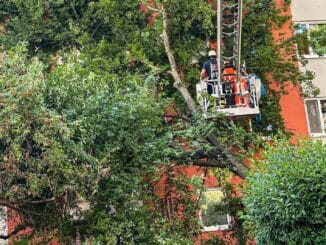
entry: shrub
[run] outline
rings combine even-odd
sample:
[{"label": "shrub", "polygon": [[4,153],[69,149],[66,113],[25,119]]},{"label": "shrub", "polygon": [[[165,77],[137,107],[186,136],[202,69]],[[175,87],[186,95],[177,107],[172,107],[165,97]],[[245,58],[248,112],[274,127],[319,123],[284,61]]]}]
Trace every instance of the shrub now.
[{"label": "shrub", "polygon": [[319,142],[304,141],[297,145],[281,142],[277,142],[267,150],[264,159],[259,161],[257,170],[252,172],[248,178],[246,193],[244,200],[247,224],[251,227],[258,243],[259,244],[326,244],[326,167],[326,146]]}]

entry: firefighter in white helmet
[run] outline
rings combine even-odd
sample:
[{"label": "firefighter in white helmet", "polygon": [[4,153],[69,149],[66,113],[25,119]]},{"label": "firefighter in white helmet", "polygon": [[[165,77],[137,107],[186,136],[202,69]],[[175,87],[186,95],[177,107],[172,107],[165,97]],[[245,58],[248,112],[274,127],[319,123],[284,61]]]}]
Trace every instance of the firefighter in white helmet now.
[{"label": "firefighter in white helmet", "polygon": [[201,79],[206,80],[207,80],[207,89],[209,94],[212,94],[213,92],[213,80],[218,78],[218,67],[216,57],[216,51],[214,50],[210,50],[208,54],[209,60],[205,61],[202,67],[201,74]]}]

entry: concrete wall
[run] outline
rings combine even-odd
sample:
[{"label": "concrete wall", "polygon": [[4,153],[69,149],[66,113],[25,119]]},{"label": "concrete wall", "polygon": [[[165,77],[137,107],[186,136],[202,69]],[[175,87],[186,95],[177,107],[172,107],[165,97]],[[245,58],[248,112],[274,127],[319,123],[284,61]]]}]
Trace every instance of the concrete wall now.
[{"label": "concrete wall", "polygon": [[[319,93],[318,97],[326,97],[326,57],[322,57],[324,58],[312,58],[308,59],[308,62],[310,62],[306,65],[307,69],[312,71],[315,72],[315,77],[312,83],[320,89],[320,95]],[[325,0],[325,4],[326,2],[326,0]]]},{"label": "concrete wall", "polygon": [[326,143],[326,137],[317,137],[313,138],[313,141],[320,141],[324,143],[325,145]]},{"label": "concrete wall", "polygon": [[314,23],[326,23],[326,0],[292,0],[291,6],[292,10],[292,21],[295,22],[299,22],[303,23],[307,22]]},{"label": "concrete wall", "polygon": [[[296,23],[300,23],[319,24],[323,23],[326,24],[326,0],[310,0],[312,1],[304,0],[292,0],[291,6],[292,16],[292,21]],[[320,93],[317,97],[326,97],[326,57],[318,57],[318,59],[316,55],[316,58],[308,58],[307,56],[309,62],[307,66],[307,69],[315,72],[316,76],[314,80],[313,79],[313,84],[320,89]]]}]

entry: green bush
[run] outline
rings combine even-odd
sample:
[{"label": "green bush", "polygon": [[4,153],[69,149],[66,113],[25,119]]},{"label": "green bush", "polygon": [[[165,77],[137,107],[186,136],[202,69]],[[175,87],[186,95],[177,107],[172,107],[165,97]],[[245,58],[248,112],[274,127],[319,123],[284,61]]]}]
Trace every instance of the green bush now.
[{"label": "green bush", "polygon": [[252,172],[248,178],[248,184],[244,201],[246,213],[245,217],[248,225],[252,229],[258,244],[326,244],[326,177],[326,146],[319,142],[304,141],[297,145],[281,142],[277,142],[267,150],[264,160],[259,161],[257,170]]}]

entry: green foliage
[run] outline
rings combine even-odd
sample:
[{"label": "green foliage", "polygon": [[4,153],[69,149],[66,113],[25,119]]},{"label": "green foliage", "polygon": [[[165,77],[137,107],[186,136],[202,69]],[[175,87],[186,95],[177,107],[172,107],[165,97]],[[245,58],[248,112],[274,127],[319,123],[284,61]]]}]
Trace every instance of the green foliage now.
[{"label": "green foliage", "polygon": [[[248,150],[256,136],[247,132],[238,125],[226,118],[220,117],[209,123],[199,115],[191,119],[191,124],[181,118],[178,123],[170,127],[162,124],[161,116],[166,105],[165,101],[159,96],[153,97],[151,77],[144,81],[140,76],[128,75],[122,77],[96,66],[98,60],[94,59],[98,54],[89,57],[87,53],[80,53],[75,51],[60,58],[62,64],[52,68],[52,73],[46,73],[44,65],[36,58],[30,60],[26,58],[26,46],[19,45],[13,50],[6,51],[4,61],[1,65],[1,88],[2,94],[0,118],[1,122],[1,157],[4,161],[1,170],[1,198],[10,203],[15,203],[17,210],[24,210],[20,215],[24,225],[34,226],[34,235],[46,234],[49,229],[64,241],[74,236],[77,229],[93,241],[108,243],[122,241],[130,243],[152,244],[165,242],[173,244],[191,244],[191,238],[199,232],[198,220],[195,214],[197,205],[192,199],[200,185],[196,184],[194,191],[188,188],[194,183],[186,178],[179,179],[173,174],[170,179],[171,190],[176,190],[178,197],[178,205],[182,206],[185,215],[183,219],[168,220],[150,208],[150,204],[155,203],[151,183],[156,182],[163,162],[169,168],[175,161],[184,159],[184,149],[176,149],[168,144],[179,139],[189,140],[189,144],[194,150],[209,147],[203,138],[210,132],[214,132],[222,142],[230,146],[234,144],[239,145],[242,158],[251,153]],[[89,204],[91,209],[80,212],[77,223],[71,211],[77,211],[81,201]],[[191,163],[191,158],[184,162]]]},{"label": "green foliage", "polygon": [[310,40],[312,47],[316,53],[320,56],[322,56],[326,54],[326,26],[324,25],[320,26],[322,27],[317,26],[317,27],[311,30],[310,36]]},{"label": "green foliage", "polygon": [[326,54],[326,26],[322,24],[313,26],[308,30],[306,29],[304,25],[296,25],[293,27],[299,31],[296,35],[296,39],[298,47],[299,54],[300,56],[304,56],[306,54],[311,54],[310,50],[312,47],[313,53],[322,56]]},{"label": "green foliage", "polygon": [[[276,45],[273,37],[272,30],[276,30],[284,24],[289,18],[289,16],[283,15],[280,16],[283,10],[276,7],[275,1],[265,0],[253,1],[255,0],[244,0],[245,8],[245,15],[243,21],[242,44],[242,60],[246,62],[248,70],[258,75],[262,80],[265,86],[267,94],[263,100],[261,105],[262,119],[256,126],[256,130],[266,133],[266,129],[270,124],[273,128],[274,132],[284,129],[283,121],[280,115],[279,98],[284,91],[284,84],[289,81],[296,85],[302,84],[309,85],[312,91],[308,94],[313,94],[316,90],[311,86],[312,72],[300,72],[293,61],[297,61],[297,54],[295,48],[296,40],[291,38],[289,39],[280,36],[280,43]],[[273,91],[270,86],[270,82],[274,82],[280,86],[281,90],[280,92]],[[289,2],[285,1],[285,8]]]},{"label": "green foliage", "polygon": [[[243,20],[243,27],[242,50],[243,54],[242,57],[246,62],[249,69],[260,77],[264,78],[267,73],[272,75],[276,82],[286,81],[289,78],[282,77],[282,73],[280,65],[284,62],[283,58],[279,53],[278,47],[275,45],[272,33],[272,28],[277,29],[277,27],[283,24],[286,19],[279,16],[281,10],[276,8],[274,1],[262,0],[258,1],[247,0],[249,1],[245,1],[247,12]],[[263,81],[268,82],[267,79]],[[287,74],[283,74],[284,77]],[[293,68],[292,72],[294,72]]]},{"label": "green foliage", "polygon": [[[170,82],[162,87],[171,96],[178,98],[172,86],[173,82],[169,75],[165,73],[169,65],[162,43],[161,35],[162,25],[160,14],[150,26],[146,24],[153,11],[149,10],[146,14],[139,11],[141,1],[69,1],[41,1],[36,4],[34,0],[25,1],[11,0],[3,4],[0,10],[0,18],[6,20],[6,26],[7,32],[1,37],[6,48],[12,46],[19,40],[28,42],[30,52],[41,55],[76,46],[84,50],[90,55],[100,51],[102,55],[97,55],[97,64],[101,66],[109,63],[113,73],[124,75],[126,71],[133,73],[159,73],[160,78]],[[307,80],[290,61],[284,60],[283,56],[279,51],[279,47],[274,44],[271,30],[281,25],[288,17],[279,16],[280,11],[276,7],[273,1],[263,0],[258,1],[246,0],[243,24],[242,56],[251,72],[257,73],[259,77],[264,78],[267,73],[272,75],[275,81],[281,84],[289,80],[295,83]],[[202,63],[206,57],[200,57],[199,52],[207,49],[207,39],[215,33],[215,25],[216,13],[206,1],[200,0],[188,2],[177,0],[163,1],[169,20],[169,36],[180,74],[194,95],[194,87],[197,82],[200,66],[190,64],[191,56],[197,56]],[[282,122],[277,116],[267,123],[263,122],[261,126],[262,131],[270,124],[279,129]],[[269,117],[268,111],[263,113],[263,118]],[[157,0],[155,7],[163,3]],[[277,111],[279,107],[275,106],[272,110]],[[268,93],[269,97],[273,98],[273,93]],[[129,66],[132,59],[135,65]],[[285,44],[288,48],[293,42]],[[266,84],[269,79],[263,79]]]},{"label": "green foliage", "polygon": [[44,52],[52,52],[66,45],[70,45],[75,44],[75,40],[79,33],[79,26],[80,16],[85,10],[88,1],[65,1],[59,0],[43,1],[30,0],[26,1],[16,0],[9,0],[0,5],[0,20],[5,21],[6,34],[1,36],[1,42],[7,47],[14,45],[19,41],[27,41],[31,52],[34,52],[38,49]]},{"label": "green foliage", "polygon": [[325,217],[326,217],[325,196],[326,187],[325,183],[326,173],[326,147],[320,142],[303,141],[297,145],[293,145],[283,142],[276,142],[267,150],[266,155],[258,164],[258,169],[252,172],[248,178],[248,185],[244,201],[247,221],[254,233],[259,244],[325,244],[326,240]]},{"label": "green foliage", "polygon": [[309,45],[310,45],[308,37],[308,32],[306,29],[304,32],[300,34],[296,34],[296,40],[297,42],[299,55],[302,56],[305,54],[309,54]]},{"label": "green foliage", "polygon": [[[21,214],[23,223],[34,227],[34,232],[38,235],[52,231],[64,241],[73,237],[78,229],[82,235],[86,235],[95,243],[162,244],[192,244],[192,239],[199,231],[196,204],[192,199],[197,189],[189,191],[190,179],[171,176],[170,181],[171,187],[180,197],[178,201],[185,213],[182,219],[169,220],[152,209],[153,199],[153,186],[162,170],[177,164],[191,164],[195,153],[184,152],[184,141],[193,151],[210,148],[204,137],[213,132],[223,144],[230,148],[235,146],[238,151],[237,158],[241,160],[252,154],[261,144],[260,135],[247,132],[243,124],[220,116],[209,121],[197,115],[185,119],[181,110],[176,112],[175,124],[171,127],[162,123],[163,109],[173,101],[181,109],[184,102],[172,87],[173,81],[168,73],[169,65],[161,38],[162,28],[161,15],[150,26],[146,23],[153,12],[142,13],[139,9],[141,0],[65,1],[10,0],[0,4],[0,18],[5,24],[6,31],[0,35],[5,52],[4,62],[0,66],[0,106],[0,159],[2,159],[0,171],[0,197],[17,207]],[[189,65],[192,56],[207,48],[207,40],[215,31],[215,13],[207,2],[202,0],[184,1],[178,0],[156,1],[164,4],[169,20],[169,37],[180,75],[192,91],[198,78],[199,66]],[[278,16],[279,12],[271,1],[263,0],[257,1],[247,0],[243,40],[243,56],[250,70],[262,77],[271,72],[277,82],[297,81],[298,75],[289,62],[284,62],[273,42],[271,28],[280,25],[286,18]],[[274,130],[283,129],[276,96],[269,91],[263,110],[263,122],[257,127],[266,134],[266,125],[272,124]],[[230,187],[227,211],[237,218],[242,208],[239,199],[232,198],[233,193]],[[82,200],[91,206],[76,217],[70,211],[77,210]],[[17,45],[17,41],[25,41],[26,45]]]},{"label": "green foliage", "polygon": [[[16,210],[20,213],[23,225],[32,226],[34,234],[47,234],[47,230],[53,231],[64,240],[74,235],[77,227],[94,240],[104,242],[120,241],[154,245],[158,239],[157,229],[164,230],[161,217],[153,214],[149,208],[151,195],[149,183],[145,177],[151,176],[158,171],[153,163],[162,155],[161,150],[166,144],[164,140],[161,119],[163,103],[159,103],[160,99],[152,97],[152,91],[137,77],[118,77],[101,70],[90,72],[87,65],[88,61],[75,54],[64,57],[64,64],[60,65],[50,74],[43,74],[44,66],[36,59],[30,62],[26,57],[26,49],[22,46],[18,46],[15,50],[7,51],[1,69],[0,83],[2,92],[0,117],[1,125],[1,179],[0,183],[1,199],[15,206]],[[92,206],[91,210],[78,216],[83,222],[77,225],[71,212],[78,209],[81,201]],[[173,240],[186,240],[185,235]]]},{"label": "green foliage", "polygon": [[270,95],[262,98],[260,105],[260,111],[262,115],[260,120],[254,120],[254,122],[253,126],[254,130],[260,132],[265,135],[275,135],[280,131],[284,132],[284,124],[283,119],[280,114],[281,109],[280,107],[279,100],[280,94],[271,91]]}]

